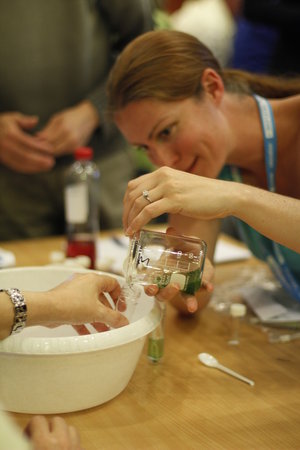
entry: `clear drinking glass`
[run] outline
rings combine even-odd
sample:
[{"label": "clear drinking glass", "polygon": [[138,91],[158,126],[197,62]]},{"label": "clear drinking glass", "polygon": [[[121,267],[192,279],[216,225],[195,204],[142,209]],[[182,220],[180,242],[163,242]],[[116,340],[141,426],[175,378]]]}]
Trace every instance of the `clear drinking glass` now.
[{"label": "clear drinking glass", "polygon": [[[126,283],[123,287],[121,294],[117,303],[117,308],[131,321],[138,303],[138,299],[140,295],[142,286],[152,285],[156,285],[160,288],[164,288],[171,283],[176,283],[182,292],[188,294],[192,295],[200,288],[207,248],[206,243],[202,240],[197,238],[180,235],[175,236],[160,232],[143,229],[132,237],[129,244],[128,255],[123,266]],[[163,355],[164,337],[164,329],[165,305],[160,303],[161,313],[161,322],[157,328],[153,331],[149,337],[148,346],[148,358],[153,362],[159,362]]]},{"label": "clear drinking glass", "polygon": [[125,278],[128,286],[139,285],[156,285],[160,288],[166,287],[169,283],[177,283],[180,287],[181,291],[188,294],[193,294],[200,288],[207,248],[206,243],[202,240],[197,238],[180,235],[175,236],[160,232],[142,229],[138,233],[134,235],[130,242],[128,256],[124,265]]},{"label": "clear drinking glass", "polygon": [[128,319],[131,319],[136,305],[141,294],[141,286],[152,285],[156,285],[160,288],[164,288],[171,283],[176,283],[182,292],[188,294],[192,295],[200,288],[206,254],[207,247],[205,242],[198,238],[181,235],[172,235],[161,232],[142,229],[131,238],[128,250],[128,255],[124,263],[124,272],[126,284],[124,285],[116,308],[124,312]]}]

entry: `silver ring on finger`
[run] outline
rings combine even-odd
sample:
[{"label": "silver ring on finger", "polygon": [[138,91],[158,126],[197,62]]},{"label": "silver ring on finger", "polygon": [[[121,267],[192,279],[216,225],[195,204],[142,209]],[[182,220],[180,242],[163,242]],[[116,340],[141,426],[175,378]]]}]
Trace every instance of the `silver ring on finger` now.
[{"label": "silver ring on finger", "polygon": [[142,195],[149,203],[152,203],[152,200],[150,199],[149,192],[148,190],[143,190]]}]

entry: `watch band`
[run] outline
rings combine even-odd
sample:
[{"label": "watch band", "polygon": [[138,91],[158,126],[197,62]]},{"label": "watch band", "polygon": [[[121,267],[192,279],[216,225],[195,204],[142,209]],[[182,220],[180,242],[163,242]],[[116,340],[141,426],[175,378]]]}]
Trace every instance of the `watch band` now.
[{"label": "watch band", "polygon": [[27,314],[27,308],[25,300],[22,294],[19,289],[15,288],[11,288],[7,289],[0,289],[0,292],[6,292],[10,298],[14,306],[14,311],[15,313],[14,318],[14,322],[11,330],[11,334],[15,334],[21,332],[24,328],[26,324]]}]

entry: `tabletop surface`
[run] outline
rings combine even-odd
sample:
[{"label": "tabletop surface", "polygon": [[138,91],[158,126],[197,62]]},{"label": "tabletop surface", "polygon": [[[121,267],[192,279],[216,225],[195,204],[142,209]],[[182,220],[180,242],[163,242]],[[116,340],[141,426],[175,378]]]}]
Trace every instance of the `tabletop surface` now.
[{"label": "tabletop surface", "polygon": [[[69,424],[75,425],[79,430],[83,447],[87,450],[112,449],[263,449],[300,449],[300,341],[295,340],[288,343],[274,344],[269,343],[266,334],[261,329],[246,322],[241,324],[241,343],[236,346],[228,345],[230,320],[228,316],[215,311],[210,306],[195,317],[183,318],[169,305],[167,309],[166,319],[165,356],[159,364],[149,363],[144,349],[135,372],[126,389],[118,396],[107,403],[91,409],[63,415]],[[1,243],[0,248],[15,251],[17,266],[47,264],[50,250],[62,249],[63,239],[57,237]],[[235,279],[241,269],[251,267],[260,270],[264,268],[263,264],[252,258],[250,260],[218,265],[216,269],[216,287],[226,281]],[[255,381],[254,388],[216,369],[204,367],[196,357],[201,352],[211,353],[224,365]],[[24,426],[31,416],[27,414],[12,414],[19,425]]]}]

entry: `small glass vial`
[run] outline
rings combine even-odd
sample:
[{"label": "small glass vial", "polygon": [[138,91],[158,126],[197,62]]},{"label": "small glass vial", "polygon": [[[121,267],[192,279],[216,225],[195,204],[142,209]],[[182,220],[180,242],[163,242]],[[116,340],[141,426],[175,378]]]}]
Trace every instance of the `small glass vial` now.
[{"label": "small glass vial", "polygon": [[229,345],[238,345],[240,342],[240,324],[241,320],[246,314],[246,305],[241,303],[233,303],[230,307],[231,325],[230,334],[230,338],[228,342]]},{"label": "small glass vial", "polygon": [[148,349],[147,354],[148,358],[152,363],[156,363],[160,362],[163,356],[164,352],[164,326],[166,310],[166,306],[164,302],[159,303],[161,310],[161,320],[157,327],[150,333],[148,340]]}]

